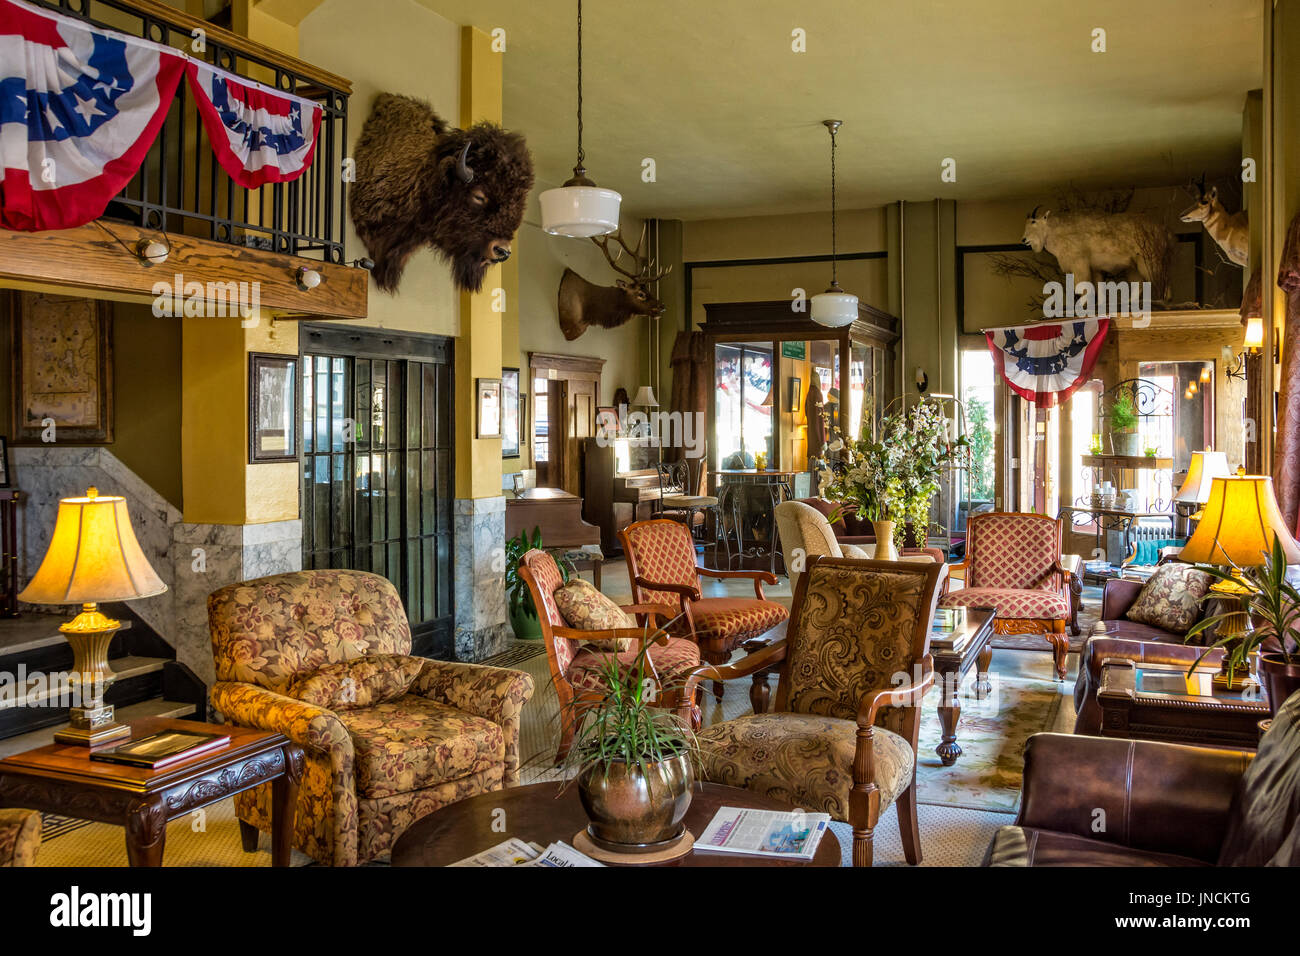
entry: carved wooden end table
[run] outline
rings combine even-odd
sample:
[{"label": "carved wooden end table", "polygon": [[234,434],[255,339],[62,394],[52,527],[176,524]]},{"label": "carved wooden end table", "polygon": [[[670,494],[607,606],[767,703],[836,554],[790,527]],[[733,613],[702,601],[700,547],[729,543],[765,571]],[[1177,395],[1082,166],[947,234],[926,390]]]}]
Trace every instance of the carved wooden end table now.
[{"label": "carved wooden end table", "polygon": [[90,748],[55,743],[0,760],[0,807],[22,807],[124,826],[128,858],[131,866],[161,866],[168,821],[269,781],[272,786],[272,866],[288,866],[298,787],[304,764],[303,751],[280,733],[182,720],[149,718],[130,722],[133,740],[165,730],[228,734],[232,740],[224,748],[156,770],[89,760]]},{"label": "carved wooden end table", "polygon": [[991,689],[989,674],[992,653],[991,642],[997,610],[989,608],[968,608],[963,626],[951,631],[931,630],[930,650],[934,663],[935,674],[940,693],[940,701],[937,709],[942,729],[941,742],[935,749],[944,766],[951,766],[963,752],[956,740],[961,708],[959,690],[962,679],[972,666],[976,666],[975,699],[982,699]]},{"label": "carved wooden end table", "polygon": [[1228,690],[1212,683],[1217,666],[1199,666],[1190,676],[1182,665],[1142,664],[1126,658],[1103,659],[1097,697],[1102,714],[1101,736],[1252,750],[1258,747],[1260,721],[1269,717],[1269,708],[1258,684],[1251,683]]}]

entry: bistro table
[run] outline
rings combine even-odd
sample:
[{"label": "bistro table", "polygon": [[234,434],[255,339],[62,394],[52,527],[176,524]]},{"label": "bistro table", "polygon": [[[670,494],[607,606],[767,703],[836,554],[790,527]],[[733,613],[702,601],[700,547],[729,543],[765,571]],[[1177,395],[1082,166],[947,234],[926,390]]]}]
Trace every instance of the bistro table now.
[{"label": "bistro table", "polygon": [[[418,820],[398,838],[391,853],[392,866],[446,866],[487,850],[513,837],[545,846],[558,840],[572,845],[575,835],[589,823],[575,785],[561,792],[559,782],[551,781],[480,794],[442,808]],[[795,811],[792,805],[742,789],[705,782],[694,787],[684,824],[698,838],[722,806],[778,811]],[[664,865],[687,866],[794,866],[837,867],[841,859],[840,843],[829,827],[822,837],[811,863],[754,856],[691,852]],[[629,855],[627,865],[639,865],[635,855]]]},{"label": "bistro table", "polygon": [[746,549],[744,545],[744,523],[741,517],[748,517],[751,535],[754,531],[754,515],[741,506],[741,499],[748,497],[743,493],[750,488],[759,489],[756,495],[765,495],[767,506],[766,516],[768,521],[767,554],[771,571],[775,573],[777,555],[779,546],[775,513],[775,506],[793,497],[793,482],[798,472],[786,470],[750,469],[721,469],[716,472],[718,483],[718,508],[720,516],[730,512],[737,539],[737,555],[743,568],[745,558],[760,558],[764,556],[762,547],[758,544]]}]

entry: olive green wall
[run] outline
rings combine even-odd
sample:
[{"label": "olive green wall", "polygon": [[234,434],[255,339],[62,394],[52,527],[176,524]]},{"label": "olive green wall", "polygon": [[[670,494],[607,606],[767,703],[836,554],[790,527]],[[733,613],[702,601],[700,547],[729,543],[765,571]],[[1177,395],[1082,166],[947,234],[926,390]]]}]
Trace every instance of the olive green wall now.
[{"label": "olive green wall", "polygon": [[[153,317],[150,305],[113,303],[113,328],[112,339],[114,410],[114,441],[103,446],[178,509],[182,507],[180,431],[181,425],[181,327],[179,319]],[[12,391],[12,330],[7,314],[0,317],[0,393],[8,397],[2,432],[11,434],[14,406],[17,400]],[[77,447],[77,443],[61,441],[60,447]]]}]

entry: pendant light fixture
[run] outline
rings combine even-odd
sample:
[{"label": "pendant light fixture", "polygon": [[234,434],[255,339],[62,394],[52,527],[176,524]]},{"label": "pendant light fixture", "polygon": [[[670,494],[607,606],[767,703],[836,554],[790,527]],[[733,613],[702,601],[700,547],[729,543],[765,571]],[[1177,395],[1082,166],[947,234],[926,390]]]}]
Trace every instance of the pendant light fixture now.
[{"label": "pendant light fixture", "polygon": [[599,187],[586,176],[586,170],[583,166],[585,155],[582,144],[583,129],[582,60],[582,1],[578,0],[578,59],[577,158],[572,177],[562,187],[544,191],[540,196],[542,215],[542,227],[546,233],[574,238],[589,238],[613,233],[618,227],[621,195],[616,191]]},{"label": "pendant light fixture", "polygon": [[843,122],[836,120],[824,120],[824,125],[829,129],[831,141],[832,257],[832,283],[826,291],[812,297],[811,319],[816,323],[828,327],[837,328],[849,325],[858,317],[858,297],[843,291],[838,284],[836,268],[837,262],[836,175],[836,134]]}]

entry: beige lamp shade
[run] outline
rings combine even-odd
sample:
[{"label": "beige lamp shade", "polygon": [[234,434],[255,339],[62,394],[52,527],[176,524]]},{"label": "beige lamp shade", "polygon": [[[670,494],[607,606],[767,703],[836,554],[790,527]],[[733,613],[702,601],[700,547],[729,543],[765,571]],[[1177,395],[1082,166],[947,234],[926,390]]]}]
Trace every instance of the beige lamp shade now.
[{"label": "beige lamp shade", "polygon": [[1271,552],[1274,538],[1279,538],[1288,564],[1300,563],[1300,548],[1282,518],[1273,491],[1272,478],[1265,476],[1228,476],[1213,478],[1208,500],[1196,530],[1179,555],[1181,561],[1243,567],[1261,566]]},{"label": "beige lamp shade", "polygon": [[85,497],[62,499],[59,504],[53,537],[41,565],[28,585],[18,596],[21,601],[37,604],[83,604],[138,599],[163,593],[167,588],[146,559],[133,532],[125,499],[118,496],[99,496],[92,486]]},{"label": "beige lamp shade", "polygon": [[1244,338],[1244,346],[1249,349],[1254,350],[1260,348],[1263,343],[1263,319],[1259,316],[1252,316],[1247,319],[1246,331]]},{"label": "beige lamp shade", "polygon": [[659,404],[651,386],[643,385],[638,391],[632,403],[634,406],[649,407],[658,407]]},{"label": "beige lamp shade", "polygon": [[1225,453],[1207,450],[1193,452],[1186,479],[1175,495],[1175,500],[1184,503],[1204,504],[1209,500],[1212,481],[1215,477],[1225,477],[1231,475]]}]

